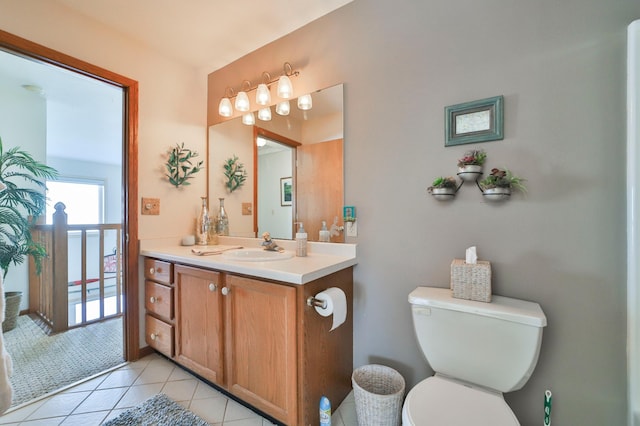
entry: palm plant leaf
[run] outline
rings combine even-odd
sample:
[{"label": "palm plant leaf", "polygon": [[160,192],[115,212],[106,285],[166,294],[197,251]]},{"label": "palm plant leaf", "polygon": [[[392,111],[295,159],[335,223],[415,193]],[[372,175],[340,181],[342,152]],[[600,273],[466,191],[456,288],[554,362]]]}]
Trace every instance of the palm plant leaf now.
[{"label": "palm plant leaf", "polygon": [[0,266],[5,276],[10,266],[23,263],[27,257],[32,256],[38,272],[40,271],[41,261],[47,255],[43,245],[32,240],[30,229],[36,217],[42,215],[46,207],[46,179],[54,179],[58,176],[56,170],[34,159],[30,154],[19,147],[15,147],[5,150],[0,138],[0,182],[4,184],[6,188],[0,192]]}]

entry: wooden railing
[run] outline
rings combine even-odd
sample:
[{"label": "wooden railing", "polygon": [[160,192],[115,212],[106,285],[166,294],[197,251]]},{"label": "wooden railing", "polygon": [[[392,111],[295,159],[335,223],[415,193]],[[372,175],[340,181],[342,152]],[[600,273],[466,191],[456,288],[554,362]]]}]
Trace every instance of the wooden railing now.
[{"label": "wooden railing", "polygon": [[[52,333],[122,315],[123,310],[122,303],[123,276],[121,252],[122,232],[120,224],[68,225],[64,203],[56,203],[52,225],[35,225],[32,229],[33,240],[43,243],[49,256],[43,260],[40,274],[37,273],[34,261],[30,259],[29,274],[29,311],[36,314],[50,329]],[[69,236],[76,238],[80,235],[80,252],[76,259],[80,263],[81,277],[77,280],[69,281]],[[88,277],[87,235],[98,235],[99,266],[93,265],[97,273]],[[81,315],[80,321],[69,321],[70,293],[80,296]],[[116,232],[114,253],[104,253],[105,231]],[[97,294],[98,298],[93,297],[99,304],[99,314],[88,319],[87,310],[90,294]],[[105,306],[106,288],[115,296],[115,312],[106,313]],[[106,272],[107,266],[104,259],[114,257],[115,264]]]}]

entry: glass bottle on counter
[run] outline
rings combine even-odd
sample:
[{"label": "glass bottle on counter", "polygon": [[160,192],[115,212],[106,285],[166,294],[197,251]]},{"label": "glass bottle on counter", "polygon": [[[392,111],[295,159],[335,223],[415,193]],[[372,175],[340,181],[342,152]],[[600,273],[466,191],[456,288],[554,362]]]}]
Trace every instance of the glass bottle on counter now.
[{"label": "glass bottle on counter", "polygon": [[207,245],[208,243],[209,224],[210,222],[208,209],[207,204],[207,197],[201,197],[202,203],[201,211],[197,219],[196,230],[196,237],[198,245]]},{"label": "glass bottle on counter", "polygon": [[208,232],[208,245],[215,245],[219,244],[218,234],[217,233],[216,220],[214,216],[210,215],[209,221]]},{"label": "glass bottle on counter", "polygon": [[220,204],[216,219],[216,231],[218,235],[227,236],[229,235],[229,226],[228,217],[224,207],[224,198],[219,198]]}]

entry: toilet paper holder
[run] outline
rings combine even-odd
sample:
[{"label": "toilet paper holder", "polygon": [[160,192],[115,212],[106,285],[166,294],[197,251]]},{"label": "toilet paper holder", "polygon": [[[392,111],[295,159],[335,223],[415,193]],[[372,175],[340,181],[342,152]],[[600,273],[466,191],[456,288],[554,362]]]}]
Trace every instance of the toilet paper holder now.
[{"label": "toilet paper holder", "polygon": [[322,309],[326,309],[327,307],[327,301],[325,300],[318,299],[312,296],[311,296],[307,298],[307,305],[313,307],[318,307]]}]

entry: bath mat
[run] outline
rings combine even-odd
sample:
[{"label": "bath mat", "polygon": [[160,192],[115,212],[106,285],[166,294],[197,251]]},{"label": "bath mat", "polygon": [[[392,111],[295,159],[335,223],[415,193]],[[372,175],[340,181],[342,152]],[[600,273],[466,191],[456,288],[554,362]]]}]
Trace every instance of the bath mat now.
[{"label": "bath mat", "polygon": [[104,423],[103,426],[190,426],[208,426],[208,423],[193,413],[187,410],[163,394],[158,394],[148,399],[139,405],[124,412],[113,419]]}]

